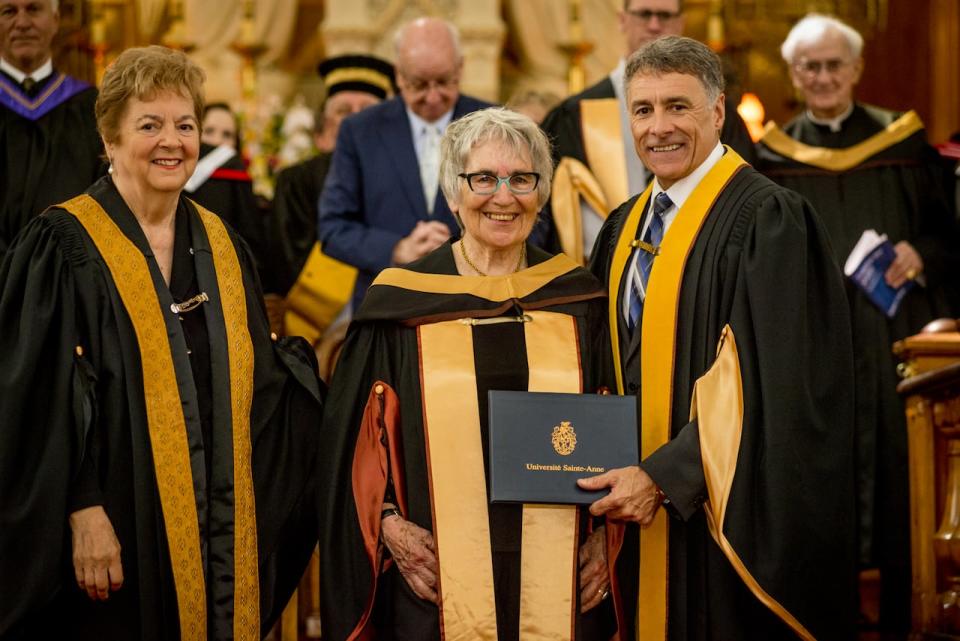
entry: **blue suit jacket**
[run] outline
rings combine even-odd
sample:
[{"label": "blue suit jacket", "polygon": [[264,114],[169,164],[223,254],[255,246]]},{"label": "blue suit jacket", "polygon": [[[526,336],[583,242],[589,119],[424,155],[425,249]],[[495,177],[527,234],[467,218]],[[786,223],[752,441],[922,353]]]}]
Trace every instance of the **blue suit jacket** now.
[{"label": "blue suit jacket", "polygon": [[[440,190],[437,194],[432,216],[428,214],[409,120],[403,100],[398,96],[345,119],[341,125],[329,173],[320,198],[318,233],[325,254],[358,268],[359,272],[353,296],[353,308],[357,309],[368,287],[379,272],[390,265],[394,246],[412,231],[419,220],[435,220],[445,223],[455,237],[459,235],[459,229]],[[453,119],[492,105],[461,94],[454,108]]]}]

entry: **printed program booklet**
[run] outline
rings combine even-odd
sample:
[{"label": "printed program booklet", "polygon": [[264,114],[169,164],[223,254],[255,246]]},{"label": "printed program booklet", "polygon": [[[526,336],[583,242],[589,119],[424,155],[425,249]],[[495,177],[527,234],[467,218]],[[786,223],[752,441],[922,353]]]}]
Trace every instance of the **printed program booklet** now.
[{"label": "printed program booklet", "polygon": [[911,280],[897,288],[893,288],[886,282],[884,275],[896,256],[895,249],[885,234],[878,234],[874,229],[869,229],[864,232],[845,262],[844,272],[888,318],[894,317],[903,299],[916,283]]}]

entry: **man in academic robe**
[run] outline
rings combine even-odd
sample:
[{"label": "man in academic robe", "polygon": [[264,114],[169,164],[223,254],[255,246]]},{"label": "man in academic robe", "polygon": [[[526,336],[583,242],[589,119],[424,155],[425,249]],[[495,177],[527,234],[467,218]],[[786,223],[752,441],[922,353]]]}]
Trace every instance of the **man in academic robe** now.
[{"label": "man in academic robe", "polygon": [[95,87],[55,70],[52,63],[51,45],[59,24],[58,0],[0,0],[0,168],[0,258],[23,226],[47,207],[81,193],[103,173],[105,166],[101,160],[102,148],[94,117]]},{"label": "man in academic robe", "polygon": [[320,200],[318,234],[327,255],[359,269],[351,304],[356,309],[377,273],[390,266],[407,264],[425,255],[459,232],[447,204],[437,187],[439,172],[439,140],[450,121],[491,105],[460,93],[459,84],[464,62],[456,26],[437,18],[421,18],[401,26],[396,39],[396,78],[400,95],[346,119],[341,126],[327,179]]},{"label": "man in academic robe", "polygon": [[[651,179],[650,169],[644,167],[633,148],[623,82],[626,58],[644,45],[662,36],[682,34],[684,26],[683,0],[624,0],[623,8],[618,14],[619,27],[624,38],[625,56],[610,74],[582,92],[568,98],[550,112],[541,126],[554,143],[554,157],[558,164],[548,218],[552,228],[549,233],[558,248],[580,262],[587,260],[604,219],[609,212],[630,196],[642,192]],[[754,146],[745,125],[736,111],[736,103],[728,96],[725,105],[727,115],[720,138],[749,162],[753,162]]]},{"label": "man in academic robe", "polygon": [[619,550],[616,588],[622,638],[692,640],[850,639],[855,582],[853,553],[852,348],[841,277],[823,227],[807,201],[756,173],[735,151],[719,143],[725,110],[719,58],[702,43],[669,35],[638,50],[626,64],[626,83],[632,133],[639,155],[656,177],[649,187],[610,214],[598,238],[590,267],[608,284],[610,333],[620,393],[637,394],[641,451],[639,464],[579,481],[584,488],[611,492],[591,506],[591,513],[621,522]]},{"label": "man in academic robe", "polygon": [[319,154],[281,171],[277,177],[269,229],[272,281],[267,287],[267,291],[286,297],[286,314],[288,329],[315,340],[333,321],[352,295],[356,269],[325,255],[317,244],[317,224],[319,200],[326,178],[341,123],[346,117],[379,103],[393,93],[393,66],[387,61],[368,55],[344,55],[327,58],[317,68],[326,88],[326,97],[315,115],[314,138]]},{"label": "man in academic robe", "polygon": [[781,129],[771,122],[759,144],[759,169],[777,182],[805,196],[823,218],[835,260],[842,266],[867,229],[887,236],[896,255],[882,277],[893,287],[911,287],[890,319],[849,278],[846,283],[847,305],[854,336],[857,383],[856,440],[858,496],[859,560],[862,566],[881,568],[881,626],[905,634],[910,622],[910,569],[907,440],[903,401],[897,393],[897,360],[890,351],[893,342],[920,331],[928,321],[951,314],[945,287],[960,274],[960,247],[951,217],[942,164],[935,150],[926,142],[923,126],[915,112],[896,113],[854,101],[854,90],[862,71],[862,37],[848,25],[828,16],[811,15],[798,22],[781,47],[795,88],[802,93],[807,108]]}]

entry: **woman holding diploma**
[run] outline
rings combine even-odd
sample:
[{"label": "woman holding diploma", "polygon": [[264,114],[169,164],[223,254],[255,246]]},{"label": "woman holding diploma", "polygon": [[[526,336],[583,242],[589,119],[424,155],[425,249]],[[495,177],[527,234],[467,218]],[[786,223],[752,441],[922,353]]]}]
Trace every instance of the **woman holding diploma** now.
[{"label": "woman holding diploma", "polygon": [[442,140],[440,186],[462,229],[461,238],[408,265],[383,271],[371,286],[349,332],[331,388],[325,419],[326,442],[321,455],[321,596],[325,638],[344,639],[380,632],[397,639],[609,638],[614,629],[607,568],[605,529],[577,507],[489,503],[487,472],[487,391],[498,390],[591,393],[607,383],[610,366],[602,284],[564,255],[551,256],[526,242],[550,190],[552,167],[547,138],[529,118],[503,109],[486,109],[452,122]]}]

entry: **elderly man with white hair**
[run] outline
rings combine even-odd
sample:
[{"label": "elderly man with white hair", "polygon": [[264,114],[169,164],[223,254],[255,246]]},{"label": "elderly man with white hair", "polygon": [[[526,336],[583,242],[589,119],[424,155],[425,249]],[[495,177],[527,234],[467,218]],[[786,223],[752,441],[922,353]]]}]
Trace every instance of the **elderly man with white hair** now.
[{"label": "elderly man with white hair", "polygon": [[888,236],[894,254],[882,277],[893,288],[908,287],[898,310],[882,310],[848,278],[847,291],[857,361],[856,412],[859,554],[862,567],[879,566],[882,575],[881,624],[886,629],[906,631],[910,621],[910,561],[908,507],[907,444],[903,404],[896,392],[896,362],[889,348],[893,342],[919,331],[928,321],[951,313],[943,286],[959,268],[956,238],[937,154],[926,142],[923,125],[915,112],[897,113],[854,101],[854,91],[863,71],[863,38],[853,28],[832,17],[810,13],[794,27],[781,47],[793,84],[805,100],[806,108],[782,129],[771,123],[759,145],[759,168],[773,179],[805,196],[816,208],[829,232],[836,260],[843,265],[866,229]]},{"label": "elderly man with white hair", "polygon": [[95,87],[54,69],[52,58],[52,42],[59,25],[59,0],[0,0],[0,168],[0,258],[23,226],[47,207],[83,192],[106,168],[101,161],[102,147],[95,123],[93,106],[97,95]]}]

